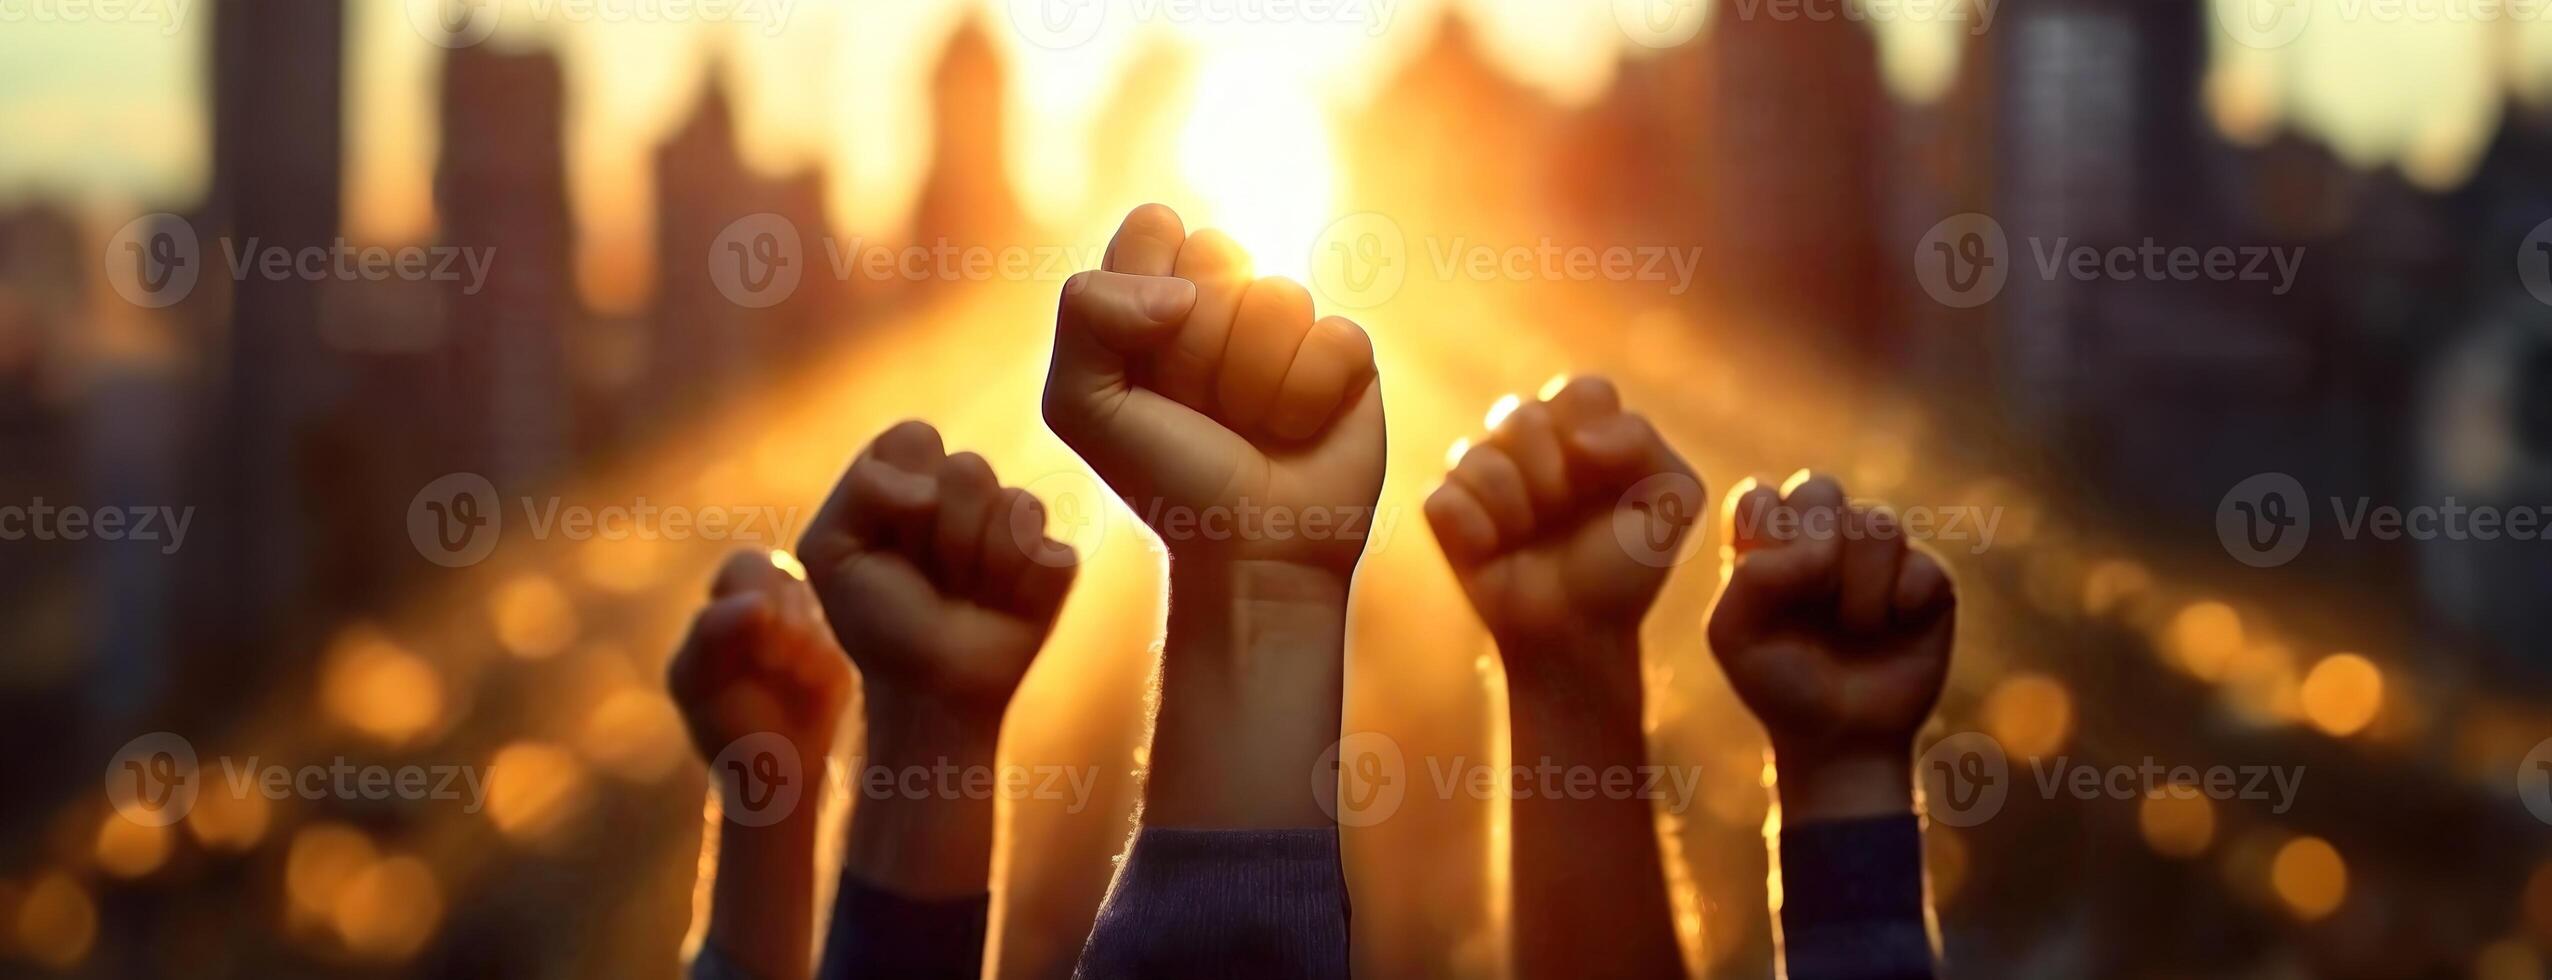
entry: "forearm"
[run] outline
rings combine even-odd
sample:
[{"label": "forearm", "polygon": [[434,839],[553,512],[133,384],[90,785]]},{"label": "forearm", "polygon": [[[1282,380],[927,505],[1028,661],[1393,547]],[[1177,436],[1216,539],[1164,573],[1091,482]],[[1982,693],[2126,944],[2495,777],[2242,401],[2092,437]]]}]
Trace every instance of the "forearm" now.
[{"label": "forearm", "polygon": [[1312,773],[1320,758],[1339,739],[1347,581],[1337,573],[1284,564],[1197,561],[1172,564],[1169,622],[1143,814],[1146,825],[1206,829],[1323,827],[1334,823],[1312,796]]},{"label": "forearm", "polygon": [[852,772],[854,802],[844,862],[850,874],[883,891],[918,900],[940,900],[982,895],[987,892],[994,830],[994,801],[989,790],[998,742],[999,713],[957,708],[873,686],[864,700],[868,734],[863,756]]},{"label": "forearm", "polygon": [[807,976],[812,939],[815,816],[810,805],[772,825],[754,828],[731,822],[722,825],[705,955],[721,958],[727,966],[759,980],[793,980]]},{"label": "forearm", "polygon": [[[1500,639],[1502,658],[1508,666],[1513,763],[1522,773],[1556,771],[1558,783],[1524,787],[1513,803],[1513,895],[1517,967],[1519,977],[1680,977],[1683,968],[1660,856],[1652,801],[1636,790],[1647,783],[1638,776],[1647,763],[1637,640],[1622,634],[1592,633],[1545,641]],[[1604,788],[1607,772],[1628,772],[1630,791]],[[1541,649],[1554,644],[1583,646],[1569,651]],[[1591,793],[1569,791],[1571,785],[1596,787]]]}]

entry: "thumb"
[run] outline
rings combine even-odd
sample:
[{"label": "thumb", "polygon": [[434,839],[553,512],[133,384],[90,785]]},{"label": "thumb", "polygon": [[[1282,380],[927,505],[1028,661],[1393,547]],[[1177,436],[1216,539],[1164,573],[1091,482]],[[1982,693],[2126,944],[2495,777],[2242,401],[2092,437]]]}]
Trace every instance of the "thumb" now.
[{"label": "thumb", "polygon": [[1196,302],[1196,286],[1187,280],[1166,276],[1142,276],[1085,270],[1064,283],[1058,310],[1054,352],[1044,400],[1048,421],[1062,433],[1083,427],[1091,418],[1104,416],[1114,401],[1130,389],[1127,361],[1170,339]]}]

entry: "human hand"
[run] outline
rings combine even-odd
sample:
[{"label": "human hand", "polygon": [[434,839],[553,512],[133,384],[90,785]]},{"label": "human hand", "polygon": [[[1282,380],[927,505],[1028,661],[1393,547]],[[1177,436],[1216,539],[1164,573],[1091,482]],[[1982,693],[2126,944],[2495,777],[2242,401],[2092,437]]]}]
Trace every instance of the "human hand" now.
[{"label": "human hand", "polygon": [[1045,507],[1022,489],[1000,487],[987,461],[972,453],[946,454],[936,429],[909,420],[884,432],[851,464],[799,545],[817,598],[860,674],[873,729],[883,709],[938,715],[994,728],[1052,627],[1076,571],[1078,558],[1068,546],[1044,537]]},{"label": "human hand", "polygon": [[695,618],[690,634],[668,667],[668,686],[696,749],[708,761],[745,737],[766,732],[780,735],[797,749],[800,760],[823,758],[830,749],[849,686],[849,665],[818,612],[814,594],[773,553],[748,551],[732,554],[715,578],[711,603]]},{"label": "human hand", "polygon": [[1337,316],[1314,320],[1311,297],[1302,286],[1282,278],[1250,279],[1248,259],[1228,237],[1211,231],[1188,237],[1176,213],[1157,204],[1132,211],[1110,244],[1102,271],[1078,274],[1064,286],[1044,404],[1045,420],[1160,536],[1176,561],[1271,562],[1310,567],[1345,578],[1361,555],[1385,468],[1384,416],[1370,339],[1354,322]]},{"label": "human hand", "polygon": [[1817,475],[1785,494],[1759,487],[1741,496],[1732,508],[1735,568],[1709,623],[1708,641],[1740,698],[1765,726],[1773,747],[1785,811],[1794,819],[1840,819],[1910,810],[1910,754],[1914,738],[1943,692],[1954,634],[1956,602],[1952,581],[1935,558],[1909,546],[1895,516],[1880,508],[1850,502],[1833,479]]},{"label": "human hand", "polygon": [[1469,450],[1426,503],[1425,512],[1473,607],[1508,657],[1510,673],[1571,666],[1538,662],[1599,639],[1630,648],[1690,528],[1704,511],[1704,487],[1646,419],[1623,411],[1613,385],[1600,378],[1578,378],[1547,401],[1522,404],[1484,441]]}]

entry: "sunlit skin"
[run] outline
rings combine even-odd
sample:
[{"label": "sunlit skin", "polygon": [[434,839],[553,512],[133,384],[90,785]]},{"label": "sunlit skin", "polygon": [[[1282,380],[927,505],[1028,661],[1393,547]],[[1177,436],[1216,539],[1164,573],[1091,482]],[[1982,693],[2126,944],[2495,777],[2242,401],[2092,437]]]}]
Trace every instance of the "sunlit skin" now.
[{"label": "sunlit skin", "polygon": [[[879,436],[849,467],[800,543],[814,593],[862,677],[867,764],[900,771],[913,766],[991,770],[1003,714],[1051,629],[1079,567],[1074,550],[1045,536],[1046,509],[1024,490],[1001,487],[988,463],[974,452],[946,453],[938,432],[927,424],[907,420]],[[926,900],[976,896],[987,891],[993,836],[993,800],[985,794],[891,793],[860,798],[854,808],[845,864],[863,882],[899,895]]]},{"label": "sunlit skin", "polygon": [[1780,796],[1786,820],[1845,819],[1911,812],[1910,755],[1915,735],[1938,702],[1948,672],[1957,603],[1951,578],[1934,557],[1910,546],[1892,513],[1852,501],[1831,477],[1811,476],[1785,494],[1763,486],[1741,495],[1730,507],[1734,568],[1708,626],[1709,643],[1739,697],[1764,725],[1775,755]]},{"label": "sunlit skin", "polygon": [[[701,759],[715,759],[729,745],[756,733],[776,733],[789,740],[806,772],[816,772],[828,753],[850,685],[850,667],[827,627],[806,584],[779,568],[765,552],[742,552],[731,557],[716,576],[710,604],[695,618],[689,635],[669,666],[667,683]],[[708,943],[757,977],[806,977],[812,925],[816,808],[802,805],[775,823],[759,827],[729,822],[722,830]]]},{"label": "sunlit skin", "polygon": [[[1170,555],[1170,611],[1145,810],[1147,823],[1188,827],[1315,827],[1329,822],[1306,789],[1306,776],[1339,732],[1345,601],[1385,470],[1384,418],[1370,339],[1344,318],[1315,319],[1307,291],[1287,279],[1251,279],[1246,258],[1228,238],[1210,231],[1189,237],[1177,215],[1156,204],[1131,212],[1111,242],[1102,271],[1078,275],[1064,286],[1044,404],[1045,421],[1160,535]],[[1286,513],[1293,530],[1282,534],[1231,523],[1248,511]]]},{"label": "sunlit skin", "polygon": [[[1521,404],[1483,441],[1470,447],[1425,506],[1426,515],[1470,602],[1496,640],[1508,677],[1514,761],[1519,765],[1554,764],[1597,772],[1646,764],[1639,628],[1667,576],[1668,562],[1703,509],[1703,486],[1644,418],[1624,412],[1610,382],[1581,377],[1542,402]],[[1520,977],[1671,977],[1682,973],[1650,801],[1631,796],[1560,799],[1529,793],[1513,803],[1513,883],[1516,961]]]}]

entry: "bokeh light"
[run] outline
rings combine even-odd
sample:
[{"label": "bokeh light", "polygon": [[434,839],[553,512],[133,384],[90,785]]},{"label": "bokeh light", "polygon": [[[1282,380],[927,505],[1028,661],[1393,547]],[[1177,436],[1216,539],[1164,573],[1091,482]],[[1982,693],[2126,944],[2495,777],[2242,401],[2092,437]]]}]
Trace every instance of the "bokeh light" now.
[{"label": "bokeh light", "polygon": [[2332,845],[2318,837],[2304,836],[2291,839],[2277,851],[2270,870],[2272,888],[2285,907],[2298,918],[2308,921],[2321,919],[2337,909],[2346,897],[2349,885],[2346,863]]},{"label": "bokeh light", "polygon": [[2364,657],[2351,653],[2337,653],[2324,658],[2315,664],[2303,681],[2300,700],[2306,716],[2314,726],[2335,737],[2344,737],[2358,733],[2374,720],[2383,704],[2384,684],[2381,670]]},{"label": "bokeh light", "polygon": [[1987,696],[1980,711],[1985,730],[1998,741],[2006,753],[2016,759],[2048,755],[2063,748],[2073,729],[2073,709],[2071,696],[2061,682],[2042,674],[2021,672],[2004,680]]}]

